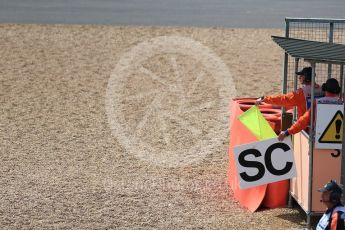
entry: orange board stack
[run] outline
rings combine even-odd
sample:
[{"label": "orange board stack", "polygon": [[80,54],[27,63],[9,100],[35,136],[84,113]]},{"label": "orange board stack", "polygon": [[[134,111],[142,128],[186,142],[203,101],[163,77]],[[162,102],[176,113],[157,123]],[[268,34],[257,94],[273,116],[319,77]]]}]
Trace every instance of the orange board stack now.
[{"label": "orange board stack", "polygon": [[[239,180],[237,175],[233,149],[236,146],[245,144],[257,141],[257,138],[236,118],[241,114],[255,104],[256,98],[236,98],[231,103],[230,132],[230,142],[228,151],[229,157],[228,180],[235,199],[239,201],[241,205],[247,208],[252,212],[256,211],[259,207],[275,208],[285,206],[287,201],[289,186],[289,180],[286,180],[256,187],[242,190],[239,187]],[[259,105],[259,107],[264,116],[276,133],[280,132],[281,117],[280,116],[280,109],[276,108],[269,104],[265,104]]]}]

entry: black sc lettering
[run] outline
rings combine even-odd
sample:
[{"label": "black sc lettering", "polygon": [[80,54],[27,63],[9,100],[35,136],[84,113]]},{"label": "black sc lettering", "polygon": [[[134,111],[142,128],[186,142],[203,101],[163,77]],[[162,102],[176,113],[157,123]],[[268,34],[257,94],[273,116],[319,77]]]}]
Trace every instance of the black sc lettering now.
[{"label": "black sc lettering", "polygon": [[254,149],[247,149],[239,154],[238,162],[244,167],[249,167],[256,168],[258,169],[258,173],[256,175],[252,176],[249,175],[245,172],[240,173],[241,178],[246,181],[249,182],[257,181],[263,177],[265,173],[265,168],[263,164],[259,162],[255,161],[249,161],[245,160],[245,157],[248,155],[254,155],[256,158],[261,156],[261,154],[258,150]]},{"label": "black sc lettering", "polygon": [[278,148],[284,150],[284,152],[285,152],[291,149],[290,148],[287,144],[279,142],[272,145],[266,150],[265,157],[265,164],[268,171],[274,175],[281,176],[279,175],[283,175],[289,172],[291,169],[293,165],[293,163],[291,162],[287,162],[284,168],[280,170],[276,169],[273,165],[271,159],[273,151]]}]

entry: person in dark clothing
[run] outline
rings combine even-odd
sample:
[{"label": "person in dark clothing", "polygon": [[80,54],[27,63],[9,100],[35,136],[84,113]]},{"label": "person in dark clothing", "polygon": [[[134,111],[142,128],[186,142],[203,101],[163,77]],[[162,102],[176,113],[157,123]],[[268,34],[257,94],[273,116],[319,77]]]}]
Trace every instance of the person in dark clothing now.
[{"label": "person in dark clothing", "polygon": [[325,212],[316,226],[316,230],[345,230],[345,206],[341,203],[342,189],[336,182],[335,180],[331,180],[331,181],[327,183],[324,187],[317,191],[322,192],[321,197],[321,202],[323,202],[327,208],[326,212]]}]

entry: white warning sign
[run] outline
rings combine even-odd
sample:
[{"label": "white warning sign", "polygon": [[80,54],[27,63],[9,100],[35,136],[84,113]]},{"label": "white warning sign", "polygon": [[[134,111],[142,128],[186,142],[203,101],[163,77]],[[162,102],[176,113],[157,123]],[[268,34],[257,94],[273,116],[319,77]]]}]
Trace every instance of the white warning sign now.
[{"label": "white warning sign", "polygon": [[315,144],[315,148],[320,149],[342,149],[343,127],[343,105],[329,104],[318,104],[316,107],[316,123]]}]

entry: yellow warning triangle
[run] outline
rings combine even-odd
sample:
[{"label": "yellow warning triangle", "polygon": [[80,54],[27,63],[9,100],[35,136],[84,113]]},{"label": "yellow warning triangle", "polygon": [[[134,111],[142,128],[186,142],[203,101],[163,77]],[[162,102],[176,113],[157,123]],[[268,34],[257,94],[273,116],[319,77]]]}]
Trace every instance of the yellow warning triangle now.
[{"label": "yellow warning triangle", "polygon": [[343,131],[343,115],[341,111],[339,110],[338,110],[322,134],[319,139],[319,143],[342,143]]}]

